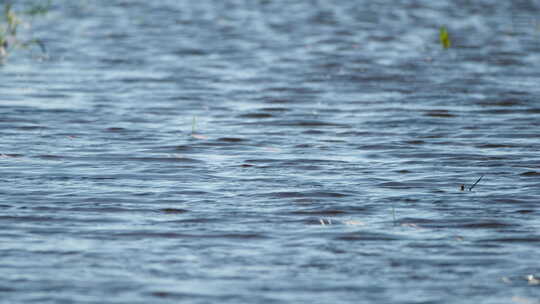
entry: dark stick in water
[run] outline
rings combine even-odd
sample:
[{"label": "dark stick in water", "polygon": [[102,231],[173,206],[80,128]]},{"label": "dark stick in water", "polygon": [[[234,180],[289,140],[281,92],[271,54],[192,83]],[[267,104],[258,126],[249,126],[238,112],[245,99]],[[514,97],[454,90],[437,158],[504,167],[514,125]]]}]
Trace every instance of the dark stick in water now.
[{"label": "dark stick in water", "polygon": [[484,174],[482,174],[478,180],[469,188],[469,191],[473,191],[472,190],[481,180],[484,176]]}]

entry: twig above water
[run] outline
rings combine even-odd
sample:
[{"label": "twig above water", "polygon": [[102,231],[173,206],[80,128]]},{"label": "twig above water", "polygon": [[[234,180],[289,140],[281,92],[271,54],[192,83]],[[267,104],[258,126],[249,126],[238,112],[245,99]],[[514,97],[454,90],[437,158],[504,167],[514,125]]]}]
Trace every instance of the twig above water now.
[{"label": "twig above water", "polygon": [[482,174],[478,180],[469,188],[469,191],[473,191],[471,190],[481,181],[484,176],[484,174]]}]

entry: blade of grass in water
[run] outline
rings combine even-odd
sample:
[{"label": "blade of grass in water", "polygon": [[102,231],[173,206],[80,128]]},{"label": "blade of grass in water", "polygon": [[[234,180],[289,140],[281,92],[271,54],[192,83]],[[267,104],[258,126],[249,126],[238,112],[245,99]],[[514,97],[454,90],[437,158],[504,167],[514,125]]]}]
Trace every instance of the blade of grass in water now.
[{"label": "blade of grass in water", "polygon": [[469,191],[473,191],[472,190],[481,180],[484,176],[484,174],[482,174],[478,180],[469,188]]},{"label": "blade of grass in water", "polygon": [[440,42],[444,49],[447,49],[451,47],[451,42],[450,37],[448,31],[446,27],[442,26],[441,28],[440,26],[439,37]]},{"label": "blade of grass in water", "polygon": [[392,210],[393,222],[394,226],[396,223],[395,208],[392,202]]},{"label": "blade of grass in water", "polygon": [[196,116],[193,116],[192,125],[192,132],[190,133],[195,134],[196,128]]}]

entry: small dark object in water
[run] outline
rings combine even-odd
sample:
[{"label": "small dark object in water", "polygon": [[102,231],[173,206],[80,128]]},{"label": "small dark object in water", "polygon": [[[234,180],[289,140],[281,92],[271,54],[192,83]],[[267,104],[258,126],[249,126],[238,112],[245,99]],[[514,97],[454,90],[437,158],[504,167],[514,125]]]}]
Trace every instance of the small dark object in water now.
[{"label": "small dark object in water", "polygon": [[463,183],[460,188],[461,191],[464,191],[465,190],[465,186]]}]

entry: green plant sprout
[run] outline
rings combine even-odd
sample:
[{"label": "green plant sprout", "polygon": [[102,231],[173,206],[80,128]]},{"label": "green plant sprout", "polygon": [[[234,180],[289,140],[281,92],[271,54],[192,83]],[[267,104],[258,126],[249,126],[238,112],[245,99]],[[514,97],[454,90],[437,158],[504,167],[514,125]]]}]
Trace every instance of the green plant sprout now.
[{"label": "green plant sprout", "polygon": [[439,39],[441,44],[444,49],[446,49],[450,48],[452,44],[451,41],[448,31],[446,27],[442,26],[439,31]]},{"label": "green plant sprout", "polygon": [[[33,45],[38,45],[43,53],[46,53],[45,45],[41,40],[37,39],[21,40],[17,38],[19,25],[23,24],[23,19],[14,11],[12,3],[9,2],[4,5],[4,11],[2,16],[0,16],[0,61],[9,55],[9,50],[19,48],[27,48]],[[47,13],[51,5],[51,1],[49,0],[45,5],[35,5],[26,12],[26,15],[33,16]]]},{"label": "green plant sprout", "polygon": [[192,125],[192,131],[191,133],[192,135],[195,134],[196,130],[196,125],[197,121],[196,116],[193,116]]}]

